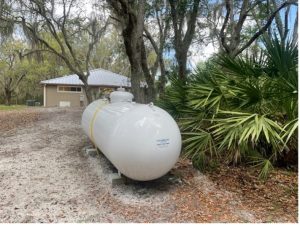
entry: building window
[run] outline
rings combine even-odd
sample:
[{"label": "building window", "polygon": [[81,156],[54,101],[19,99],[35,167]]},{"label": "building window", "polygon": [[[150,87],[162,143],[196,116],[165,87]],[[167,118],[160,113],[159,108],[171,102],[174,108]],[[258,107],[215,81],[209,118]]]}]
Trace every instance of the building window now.
[{"label": "building window", "polygon": [[82,88],[81,87],[73,86],[58,86],[58,87],[57,91],[60,92],[67,92],[80,93],[82,92]]}]

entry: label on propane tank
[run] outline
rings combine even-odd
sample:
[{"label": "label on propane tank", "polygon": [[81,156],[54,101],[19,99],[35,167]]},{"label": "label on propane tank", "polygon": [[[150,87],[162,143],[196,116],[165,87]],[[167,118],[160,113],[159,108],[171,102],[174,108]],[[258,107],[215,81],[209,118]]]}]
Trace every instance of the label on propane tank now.
[{"label": "label on propane tank", "polygon": [[156,141],[156,145],[160,148],[164,148],[168,146],[170,142],[169,143],[169,138],[165,138],[167,139],[157,139]]}]

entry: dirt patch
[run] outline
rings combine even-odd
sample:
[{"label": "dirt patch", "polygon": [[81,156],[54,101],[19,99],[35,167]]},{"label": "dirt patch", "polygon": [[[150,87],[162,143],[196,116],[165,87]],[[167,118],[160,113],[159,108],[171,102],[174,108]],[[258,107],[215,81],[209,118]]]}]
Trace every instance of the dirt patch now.
[{"label": "dirt patch", "polygon": [[20,126],[24,127],[25,126],[29,124],[38,119],[39,111],[35,109],[23,109],[25,110],[15,111],[0,111],[0,130],[1,132],[5,132],[10,131]]},{"label": "dirt patch", "polygon": [[[82,149],[90,143],[80,126],[82,108],[64,109],[57,108],[45,109],[41,108],[30,111],[24,111],[24,116],[32,113],[33,117],[24,124],[18,118],[24,118],[21,112],[14,114],[8,115],[11,119],[10,123],[16,124],[10,128],[2,126],[0,138],[0,222],[262,222],[269,221],[296,222],[296,206],[292,206],[294,210],[281,211],[287,205],[279,205],[280,217],[274,213],[274,217],[268,215],[269,208],[262,204],[266,197],[257,197],[258,200],[251,205],[250,199],[244,193],[228,188],[230,178],[235,176],[230,173],[221,174],[229,179],[223,180],[214,175],[205,176],[194,169],[188,161],[180,160],[169,174],[157,180],[149,182],[132,182],[112,187],[108,177],[115,170],[105,157],[101,154],[94,158],[87,156]],[[281,177],[274,177],[273,185],[280,189],[282,184],[275,181]],[[266,207],[265,214],[261,214],[257,208]],[[291,195],[283,196],[281,198],[291,198]],[[276,196],[273,192],[277,190],[272,189],[271,195]],[[236,179],[230,181],[237,183]],[[16,121],[12,122],[15,117]]]}]

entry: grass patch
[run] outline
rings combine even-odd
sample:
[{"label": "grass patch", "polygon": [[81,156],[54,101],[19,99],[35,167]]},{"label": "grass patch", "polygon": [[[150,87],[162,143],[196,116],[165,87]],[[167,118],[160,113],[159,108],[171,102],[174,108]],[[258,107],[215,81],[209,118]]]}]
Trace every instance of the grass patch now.
[{"label": "grass patch", "polygon": [[9,105],[11,106],[4,105],[0,105],[0,111],[4,111],[15,110],[21,110],[27,107],[26,105]]}]

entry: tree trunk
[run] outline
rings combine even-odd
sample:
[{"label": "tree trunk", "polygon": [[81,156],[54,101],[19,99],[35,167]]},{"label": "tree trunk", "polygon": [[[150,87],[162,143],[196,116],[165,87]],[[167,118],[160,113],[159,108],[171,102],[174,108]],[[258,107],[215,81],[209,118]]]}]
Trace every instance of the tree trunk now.
[{"label": "tree trunk", "polygon": [[186,78],[186,74],[187,70],[186,72],[187,58],[187,52],[184,52],[177,50],[176,55],[176,57],[178,65],[178,73],[179,77],[183,82]]},{"label": "tree trunk", "polygon": [[132,93],[134,96],[134,101],[140,103],[144,103],[144,99],[141,87],[140,86],[140,77],[142,76],[142,72],[139,64],[137,63],[131,63],[131,89]]},{"label": "tree trunk", "polygon": [[162,57],[161,55],[159,59],[160,63],[160,68],[161,74],[159,82],[158,92],[160,97],[164,95],[166,82],[167,82],[166,76],[166,72],[164,62]]},{"label": "tree trunk", "polygon": [[8,107],[9,106],[11,105],[12,91],[7,89],[5,89],[4,98],[5,96],[5,103]]},{"label": "tree trunk", "polygon": [[[143,94],[143,91],[141,87],[141,81],[143,77],[143,72],[141,62],[141,56],[143,37],[143,24],[145,1],[141,0],[138,4],[137,11],[126,12],[128,17],[128,23],[126,27],[122,33],[127,56],[128,56],[131,67],[131,88],[136,102],[140,103],[144,103],[145,101]],[[129,6],[133,7],[132,5]]]},{"label": "tree trunk", "polygon": [[147,104],[153,102],[153,97],[152,99],[153,93],[153,88],[148,85],[148,87],[143,89],[144,91],[144,102],[142,103]]},{"label": "tree trunk", "polygon": [[129,27],[123,30],[122,34],[123,36],[126,53],[128,57],[130,63],[131,69],[131,89],[134,96],[134,100],[139,103],[143,103],[145,101],[144,100],[141,87],[140,88],[141,83],[141,79],[143,76],[143,72],[141,66],[141,41],[137,35],[136,24],[132,26],[134,27],[129,26]]},{"label": "tree trunk", "polygon": [[145,91],[145,99],[144,103],[149,103],[154,101],[155,99],[156,94],[155,89],[155,84],[153,79],[149,80],[147,80],[147,83],[148,87]]},{"label": "tree trunk", "polygon": [[80,79],[83,83],[83,87],[85,95],[86,95],[87,103],[88,104],[89,104],[94,100],[93,97],[91,88],[88,84],[87,79],[88,81],[89,71],[86,72],[88,73],[86,77],[84,74],[77,74]]},{"label": "tree trunk", "polygon": [[145,100],[144,98],[145,103],[153,102],[154,101],[156,96],[155,87],[155,74],[152,74],[152,76],[148,67],[147,60],[146,50],[144,42],[142,42],[141,45],[141,65],[145,79],[147,83],[148,87],[145,92]]},{"label": "tree trunk", "polygon": [[87,85],[85,85],[83,86],[85,94],[87,99],[87,103],[89,104],[94,100],[92,94],[91,88]]},{"label": "tree trunk", "polygon": [[[152,82],[153,89],[155,92],[155,88],[154,79],[158,69],[158,66],[160,66],[161,75],[160,78],[158,90],[158,93],[161,94],[164,92],[165,83],[166,83],[165,71],[165,67],[163,57],[163,52],[166,34],[166,27],[163,35],[162,33],[161,35],[162,31],[160,31],[160,46],[159,48],[148,30],[145,27],[145,32],[147,37],[152,45],[157,56],[155,63],[151,70],[152,75],[151,76],[147,65],[147,59],[145,51],[145,47],[143,43],[142,47],[143,45],[142,60],[142,65],[145,71],[144,72],[147,81],[148,83],[147,76],[152,77],[151,79],[154,80],[150,82]],[[153,100],[156,96],[154,92],[153,91]]]},{"label": "tree trunk", "polygon": [[143,76],[143,72],[141,62],[141,55],[143,38],[144,20],[146,0],[135,1],[113,0],[107,0],[108,3],[112,8],[122,26],[122,34],[124,42],[125,49],[130,63],[131,69],[131,89],[134,96],[136,102],[140,103],[144,102],[143,94],[143,90],[141,87],[141,83]]},{"label": "tree trunk", "polygon": [[[186,80],[186,75],[187,53],[192,42],[194,36],[197,18],[198,13],[199,9],[200,0],[194,0],[190,2],[188,1],[182,1],[168,0],[171,8],[171,15],[174,33],[174,42],[173,42],[176,54],[175,55],[178,65],[178,75],[181,80]],[[186,26],[187,28],[185,34],[183,31],[183,25],[186,18]],[[192,5],[192,8],[188,7]],[[185,10],[188,8],[191,10]]]}]

